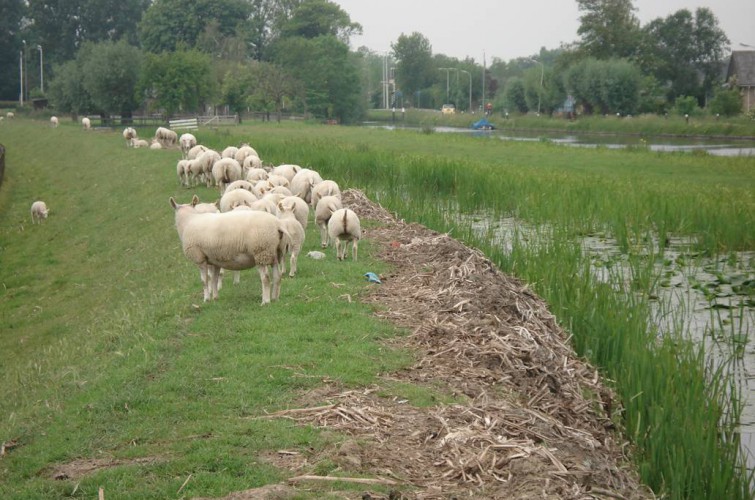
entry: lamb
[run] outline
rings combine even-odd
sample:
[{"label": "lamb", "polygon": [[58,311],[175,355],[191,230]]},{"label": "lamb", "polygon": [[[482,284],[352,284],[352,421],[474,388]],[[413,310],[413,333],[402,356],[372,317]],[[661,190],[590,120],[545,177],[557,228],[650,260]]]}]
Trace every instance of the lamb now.
[{"label": "lamb", "polygon": [[152,150],[159,150],[163,149],[163,144],[160,142],[156,140],[152,140],[154,141],[148,147]]},{"label": "lamb", "polygon": [[15,115],[14,112],[8,111],[6,114],[6,116],[9,120],[14,119]]},{"label": "lamb", "polygon": [[233,158],[222,158],[215,162],[212,167],[212,176],[216,184],[220,190],[220,194],[224,193],[227,185],[236,180],[241,180],[242,174],[242,169],[240,164]]},{"label": "lamb", "polygon": [[131,144],[133,148],[141,148],[150,147],[150,143],[146,140],[142,139],[134,138],[131,140]]},{"label": "lamb", "polygon": [[191,149],[197,145],[197,139],[193,134],[189,133],[185,133],[180,136],[179,141],[180,148],[184,159],[188,159],[188,154]]},{"label": "lamb", "polygon": [[257,197],[250,192],[243,189],[233,189],[235,190],[228,191],[220,198],[219,205],[220,212],[228,212],[239,206],[246,206],[251,208],[253,204],[257,201]]},{"label": "lamb", "polygon": [[250,192],[256,195],[254,190],[254,186],[251,182],[244,180],[238,180],[232,182],[226,186],[224,193],[228,192],[235,189],[242,189]]},{"label": "lamb", "polygon": [[49,213],[49,209],[44,201],[35,201],[31,206],[31,211],[32,225],[37,223],[41,224],[43,219],[47,218]]},{"label": "lamb", "polygon": [[186,159],[191,160],[198,158],[201,154],[209,150],[210,149],[202,145],[197,145],[193,147],[192,147],[189,151]]},{"label": "lamb", "polygon": [[322,182],[322,178],[316,171],[308,169],[301,169],[293,178],[290,182],[290,188],[294,195],[298,196],[305,200],[307,203],[311,203],[311,191],[313,186]]},{"label": "lamb", "polygon": [[87,117],[83,117],[81,121],[83,129],[86,130],[92,129],[91,128],[91,122],[89,118]]},{"label": "lamb", "polygon": [[294,195],[293,194],[287,187],[283,186],[275,186],[267,192],[270,194],[276,194],[281,195],[285,197],[290,196]]},{"label": "lamb", "polygon": [[[290,266],[289,277],[295,277],[297,270],[297,266],[298,256],[301,250],[305,237],[305,233],[304,229],[297,219],[294,211],[296,207],[292,204],[285,204],[282,200],[277,204],[278,216],[284,228],[288,233],[290,237],[290,243],[287,249],[290,254]],[[279,264],[281,274],[285,274],[285,259],[280,259]]]},{"label": "lamb", "polygon": [[124,139],[125,139],[127,147],[133,147],[133,139],[137,139],[138,138],[137,133],[135,129],[131,127],[128,127],[123,130],[122,134]]},{"label": "lamb", "polygon": [[278,265],[284,254],[290,238],[277,217],[261,212],[239,210],[223,213],[196,213],[195,206],[200,201],[195,194],[191,204],[178,204],[172,196],[169,201],[175,212],[175,223],[185,256],[199,267],[203,284],[204,302],[218,298],[218,282],[221,268],[233,270],[241,270],[257,267],[262,283],[262,305],[267,304],[279,298],[280,290],[280,273]]},{"label": "lamb", "polygon": [[56,117],[58,116],[51,116],[50,121],[52,129],[53,128],[57,128],[59,124],[59,119]]},{"label": "lamb", "polygon": [[291,182],[296,174],[301,170],[301,166],[290,164],[282,164],[277,166],[272,169],[271,173],[277,175],[281,175],[285,177]]},{"label": "lamb", "polygon": [[234,155],[234,159],[236,159],[239,163],[243,165],[246,158],[250,156],[254,156],[259,157],[258,153],[253,148],[245,144],[238,148]]},{"label": "lamb", "polygon": [[266,212],[277,217],[278,211],[276,204],[276,200],[269,197],[262,197],[251,204],[250,208],[256,211]]},{"label": "lamb", "polygon": [[235,155],[238,150],[238,148],[234,146],[227,146],[221,153],[221,157],[224,158],[231,158],[235,159]]},{"label": "lamb", "polygon": [[289,180],[285,177],[280,175],[272,174],[272,173],[268,175],[267,180],[272,187],[278,186],[282,186],[290,188],[290,184]]},{"label": "lamb", "polygon": [[314,186],[311,193],[311,205],[315,210],[318,202],[323,196],[335,196],[339,198],[341,197],[341,192],[337,183],[331,180],[324,180],[324,181]]},{"label": "lamb", "polygon": [[219,161],[221,158],[220,154],[213,150],[209,149],[196,158],[207,186],[209,188],[213,183],[212,168],[215,162]]},{"label": "lamb", "polygon": [[352,244],[352,255],[353,261],[357,261],[358,246],[358,242],[361,237],[361,228],[360,221],[356,213],[347,208],[342,208],[333,213],[328,224],[328,235],[335,240],[336,245],[336,255],[339,260],[344,260],[347,246],[350,241]]},{"label": "lamb", "polygon": [[[248,181],[255,183],[261,180],[267,180],[269,174],[265,170],[261,168],[253,167],[254,168],[247,169],[245,177]],[[250,157],[246,157],[245,164],[246,164]]]},{"label": "lamb", "polygon": [[189,187],[190,171],[190,161],[183,159],[177,162],[176,168],[176,172],[181,186]]},{"label": "lamb", "polygon": [[320,227],[321,239],[321,247],[326,248],[329,244],[328,224],[334,212],[343,208],[343,207],[340,197],[332,196],[325,196],[319,200],[315,210],[315,224]]},{"label": "lamb", "polygon": [[293,196],[287,196],[278,202],[283,203],[293,206],[293,210],[295,214],[297,219],[305,230],[307,229],[309,213],[309,206],[301,198],[291,195]]},{"label": "lamb", "polygon": [[[264,171],[262,168],[262,161],[258,156],[254,155],[249,155],[244,158],[242,165],[244,171],[248,173],[251,169],[259,169]],[[268,173],[265,170],[266,175]]]},{"label": "lamb", "polygon": [[167,128],[163,127],[157,127],[154,137],[154,141],[159,142],[163,148],[171,148],[177,145],[178,141],[178,137],[177,133]]}]

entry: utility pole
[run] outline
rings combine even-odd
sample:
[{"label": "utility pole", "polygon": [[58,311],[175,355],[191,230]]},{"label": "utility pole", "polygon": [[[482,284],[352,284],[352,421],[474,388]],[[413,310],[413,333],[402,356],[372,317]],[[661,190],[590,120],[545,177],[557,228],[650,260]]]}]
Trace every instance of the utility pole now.
[{"label": "utility pole", "polygon": [[24,90],[23,83],[24,79],[23,64],[23,51],[19,51],[19,58],[20,80],[20,88],[19,99],[20,107],[23,107],[24,103]]},{"label": "utility pole", "polygon": [[446,103],[449,103],[449,99],[450,95],[449,90],[449,79],[450,71],[454,68],[438,68],[439,71],[446,71],[447,77],[447,94]]},{"label": "utility pole", "polygon": [[44,87],[43,66],[43,51],[42,46],[38,44],[37,49],[39,50],[40,62],[40,89],[42,94],[44,94]]}]

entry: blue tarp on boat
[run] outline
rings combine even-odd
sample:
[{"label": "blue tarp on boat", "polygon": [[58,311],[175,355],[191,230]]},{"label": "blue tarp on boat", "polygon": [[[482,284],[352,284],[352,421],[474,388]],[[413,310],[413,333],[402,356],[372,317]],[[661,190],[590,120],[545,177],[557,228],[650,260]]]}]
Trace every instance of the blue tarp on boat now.
[{"label": "blue tarp on boat", "polygon": [[485,118],[482,118],[482,119],[472,124],[471,127],[472,128],[476,130],[494,130],[495,128],[496,127]]}]

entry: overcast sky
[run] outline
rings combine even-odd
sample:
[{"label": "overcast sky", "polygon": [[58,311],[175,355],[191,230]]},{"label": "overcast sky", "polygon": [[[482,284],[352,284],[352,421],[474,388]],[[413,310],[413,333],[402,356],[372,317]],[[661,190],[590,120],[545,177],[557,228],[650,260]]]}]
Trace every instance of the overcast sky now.
[{"label": "overcast sky", "polygon": [[[377,52],[390,51],[390,47],[402,33],[408,35],[416,31],[427,37],[432,46],[433,54],[442,54],[463,59],[468,56],[481,64],[484,56],[488,63],[495,57],[506,60],[538,54],[541,47],[553,49],[578,39],[579,13],[576,0],[332,0],[350,15],[352,21],[361,23],[364,35],[352,37],[351,44],[353,49],[365,46]],[[719,24],[730,40],[732,49],[748,49],[738,45],[742,43],[755,47],[755,0],[634,0],[635,14],[643,25],[656,18],[666,16],[685,8],[693,12],[699,7],[708,7],[718,19]]]}]

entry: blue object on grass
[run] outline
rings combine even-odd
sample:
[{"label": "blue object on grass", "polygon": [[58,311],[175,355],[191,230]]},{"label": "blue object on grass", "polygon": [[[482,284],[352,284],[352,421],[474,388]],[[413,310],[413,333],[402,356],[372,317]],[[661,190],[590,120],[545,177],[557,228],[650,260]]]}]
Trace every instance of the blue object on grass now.
[{"label": "blue object on grass", "polygon": [[364,275],[370,283],[371,282],[380,284],[382,283],[378,276],[374,273],[372,272],[368,272],[364,274]]}]

